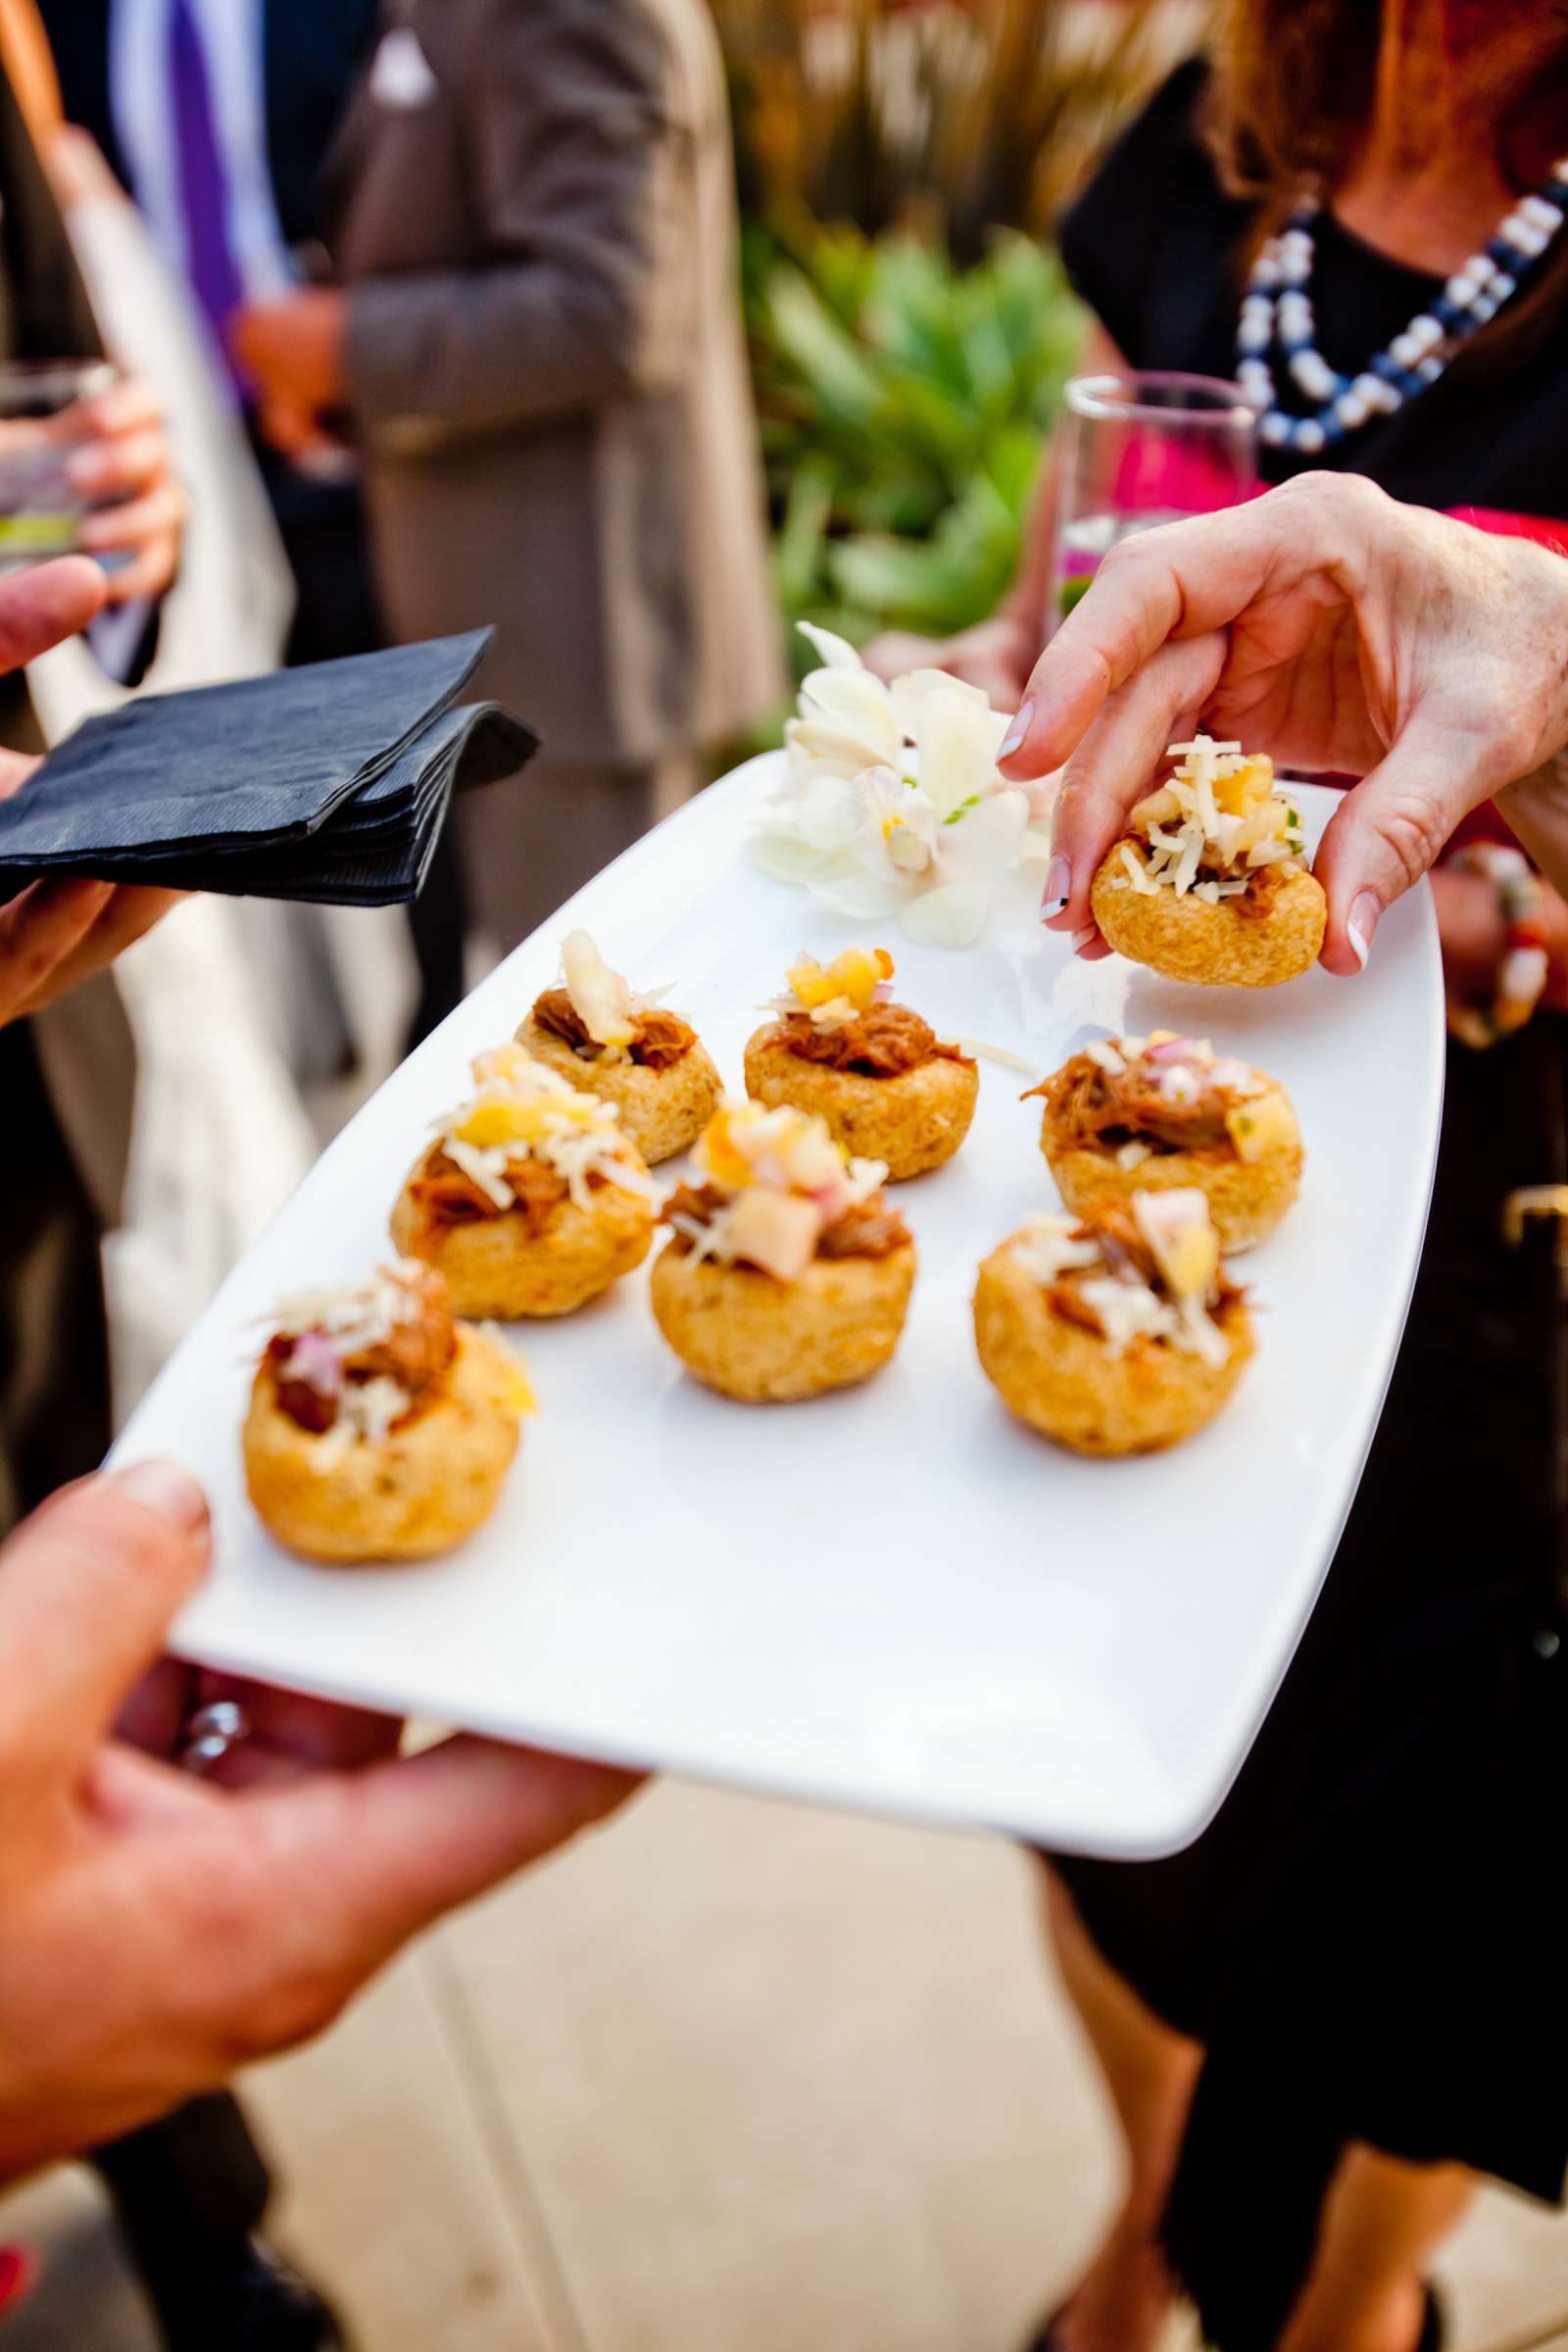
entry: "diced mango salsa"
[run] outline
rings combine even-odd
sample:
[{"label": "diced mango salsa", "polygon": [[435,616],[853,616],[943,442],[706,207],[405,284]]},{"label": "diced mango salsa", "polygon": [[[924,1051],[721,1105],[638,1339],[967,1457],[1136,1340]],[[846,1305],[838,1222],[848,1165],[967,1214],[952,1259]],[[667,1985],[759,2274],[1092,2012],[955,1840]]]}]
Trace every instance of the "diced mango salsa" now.
[{"label": "diced mango salsa", "polygon": [[500,1094],[480,1098],[452,1132],[462,1141],[481,1150],[520,1143],[529,1144],[568,1127],[586,1127],[598,1124],[603,1116],[600,1104],[592,1098],[579,1095],[552,1096],[544,1100],[527,1101]]},{"label": "diced mango salsa", "polygon": [[1250,757],[1244,766],[1231,773],[1217,777],[1213,787],[1216,806],[1224,814],[1243,816],[1254,813],[1272,794],[1274,787],[1274,771],[1272,760],[1266,754]]},{"label": "diced mango salsa", "polygon": [[751,1182],[753,1173],[751,1161],[737,1145],[732,1134],[731,1112],[721,1109],[710,1123],[701,1141],[698,1156],[705,1171],[715,1183],[729,1190],[740,1190]]},{"label": "diced mango salsa", "polygon": [[1271,1152],[1291,1149],[1298,1142],[1298,1128],[1293,1106],[1282,1090],[1276,1089],[1235,1104],[1226,1114],[1226,1126],[1239,1157],[1246,1163],[1253,1163]]},{"label": "diced mango salsa", "polygon": [[817,1009],[842,997],[855,1007],[861,1010],[870,1004],[877,988],[893,977],[893,957],[884,950],[854,949],[846,950],[826,967],[808,956],[791,968],[787,976],[792,991],[806,1010]]},{"label": "diced mango salsa", "polygon": [[498,1393],[497,1400],[501,1408],[520,1419],[530,1416],[538,1411],[537,1397],[526,1373],[520,1364],[514,1362],[506,1371]]}]

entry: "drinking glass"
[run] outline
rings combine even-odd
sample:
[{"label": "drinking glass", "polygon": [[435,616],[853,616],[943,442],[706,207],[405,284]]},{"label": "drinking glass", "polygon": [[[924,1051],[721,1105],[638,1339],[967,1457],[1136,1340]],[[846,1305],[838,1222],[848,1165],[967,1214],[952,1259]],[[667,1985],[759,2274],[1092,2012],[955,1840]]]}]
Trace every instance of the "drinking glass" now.
[{"label": "drinking glass", "polygon": [[39,361],[0,365],[0,574],[77,548],[81,520],[91,504],[71,484],[68,464],[81,435],[73,425],[73,411],[116,382],[118,369],[104,361]]},{"label": "drinking glass", "polygon": [[1248,499],[1257,489],[1257,410],[1238,384],[1185,372],[1131,372],[1075,377],[1066,384],[1059,441],[1058,504],[1053,583],[1053,625],[1066,615],[1086,591],[1105,554],[1123,538],[1164,522],[1220,509]]}]

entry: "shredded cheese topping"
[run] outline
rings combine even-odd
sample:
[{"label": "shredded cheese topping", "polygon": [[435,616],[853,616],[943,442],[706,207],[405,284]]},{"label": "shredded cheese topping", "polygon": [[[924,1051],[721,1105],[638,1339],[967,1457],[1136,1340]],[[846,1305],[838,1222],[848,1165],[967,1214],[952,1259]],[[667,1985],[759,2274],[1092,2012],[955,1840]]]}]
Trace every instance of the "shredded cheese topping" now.
[{"label": "shredded cheese topping", "polygon": [[618,1131],[616,1106],[574,1088],[564,1077],[532,1058],[522,1048],[510,1044],[474,1058],[471,1067],[477,1094],[433,1123],[443,1152],[502,1212],[513,1205],[515,1197],[507,1172],[512,1164],[528,1155],[550,1167],[566,1183],[571,1200],[581,1208],[592,1206],[590,1177],[657,1202],[660,1189],[633,1157],[632,1149]]},{"label": "shredded cheese topping", "polygon": [[1163,886],[1212,905],[1244,892],[1251,875],[1265,866],[1299,871],[1305,848],[1298,811],[1288,798],[1274,790],[1273,763],[1265,755],[1245,755],[1239,743],[1219,742],[1200,734],[1188,743],[1171,745],[1166,755],[1179,761],[1168,780],[1134,808],[1129,825],[1148,842],[1146,859],[1127,841],[1119,845],[1117,886],[1153,896]]},{"label": "shredded cheese topping", "polygon": [[1096,1269],[1078,1285],[1079,1295],[1102,1327],[1107,1350],[1118,1358],[1140,1336],[1164,1342],[1218,1370],[1229,1360],[1230,1345],[1206,1309],[1219,1267],[1218,1242],[1203,1194],[1193,1188],[1158,1193],[1135,1192],[1131,1206],[1169,1296],[1165,1298],[1122,1259],[1104,1259],[1099,1239],[1070,1216],[1045,1213],[1031,1218],[1010,1243],[1012,1256],[1027,1276],[1048,1289],[1068,1273]]},{"label": "shredded cheese topping", "polygon": [[385,1374],[361,1383],[344,1379],[344,1360],[389,1342],[400,1327],[420,1322],[431,1308],[428,1272],[414,1260],[401,1259],[361,1282],[296,1293],[282,1300],[273,1318],[275,1334],[296,1343],[279,1366],[280,1378],[308,1386],[335,1402],[332,1426],[315,1438],[310,1457],[315,1470],[327,1471],[356,1443],[380,1444],[411,1407],[414,1396],[400,1382]]}]

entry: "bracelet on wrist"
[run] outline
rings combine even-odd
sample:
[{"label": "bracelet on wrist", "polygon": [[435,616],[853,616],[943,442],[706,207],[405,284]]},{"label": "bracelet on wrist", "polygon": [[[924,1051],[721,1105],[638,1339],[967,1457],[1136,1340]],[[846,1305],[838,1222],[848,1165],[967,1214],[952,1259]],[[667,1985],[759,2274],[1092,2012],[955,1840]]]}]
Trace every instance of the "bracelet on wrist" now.
[{"label": "bracelet on wrist", "polygon": [[1544,894],[1541,882],[1522,852],[1506,844],[1483,843],[1465,847],[1449,861],[1455,869],[1480,875],[1494,883],[1505,927],[1504,943],[1498,959],[1492,1002],[1486,1005],[1464,1004],[1449,999],[1446,1018],[1450,1034],[1474,1050],[1485,1050],[1522,1029],[1533,1016],[1545,987],[1549,966]]}]

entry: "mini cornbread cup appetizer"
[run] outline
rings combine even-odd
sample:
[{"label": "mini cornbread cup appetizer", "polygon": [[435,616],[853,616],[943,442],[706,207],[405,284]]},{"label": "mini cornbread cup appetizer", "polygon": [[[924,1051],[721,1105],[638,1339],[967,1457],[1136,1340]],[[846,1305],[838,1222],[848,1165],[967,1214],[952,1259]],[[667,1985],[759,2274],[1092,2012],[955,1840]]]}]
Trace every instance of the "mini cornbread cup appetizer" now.
[{"label": "mini cornbread cup appetizer", "polygon": [[1224,1251],[1235,1252],[1256,1244],[1277,1225],[1298,1195],[1303,1153],[1295,1110],[1283,1086],[1236,1057],[1216,1056],[1208,1043],[1158,1030],[1148,1037],[1094,1041],[1031,1093],[1044,1099],[1040,1145],[1067,1208],[1082,1215],[1099,1200],[1196,1187],[1204,1195]]},{"label": "mini cornbread cup appetizer", "polygon": [[625,979],[610,968],[587,933],[578,929],[564,942],[562,984],[544,992],[516,1033],[516,1041],[535,1058],[578,1088],[615,1105],[622,1131],[651,1166],[689,1150],[719,1103],[723,1087],[714,1063],[688,1022],[647,998],[634,994]]},{"label": "mini cornbread cup appetizer", "polygon": [[748,1095],[766,1105],[787,1103],[820,1117],[847,1152],[883,1161],[888,1180],[900,1181],[941,1166],[957,1152],[971,1124],[978,1091],[977,1065],[956,1047],[941,1041],[919,1013],[891,1001],[892,957],[883,950],[850,949],[825,967],[806,956],[789,971],[787,992],[769,1007],[778,1016],[754,1034],[744,1054]]},{"label": "mini cornbread cup appetizer", "polygon": [[652,1270],[652,1302],[661,1331],[682,1362],[703,1382],[730,1396],[752,1402],[796,1400],[865,1381],[887,1364],[902,1332],[915,1272],[914,1245],[903,1218],[886,1204],[881,1164],[849,1158],[820,1120],[784,1104],[768,1109],[754,1102],[719,1110],[694,1153],[696,1183],[678,1185],[664,1207],[672,1235]]},{"label": "mini cornbread cup appetizer", "polygon": [[635,1147],[620,1133],[614,1106],[585,1093],[513,1044],[477,1057],[472,1065],[477,1094],[437,1123],[437,1134],[412,1171],[392,1211],[391,1236],[402,1253],[437,1267],[446,1277],[457,1312],[502,1319],[562,1316],[578,1308],[641,1263],[652,1247],[660,1191]]},{"label": "mini cornbread cup appetizer", "polygon": [[982,1366],[1011,1411],[1029,1426],[1076,1452],[1105,1456],[1161,1449],[1175,1445],[1208,1422],[1226,1401],[1253,1348],[1246,1298],[1226,1277],[1204,1196],[1192,1189],[1102,1201],[1083,1218],[1042,1214],[1007,1239],[981,1264],[973,1302],[977,1347]]},{"label": "mini cornbread cup appetizer", "polygon": [[1090,905],[1101,933],[1114,951],[1177,981],[1250,987],[1273,986],[1306,971],[1319,956],[1327,918],[1323,888],[1306,868],[1298,809],[1275,789],[1272,760],[1201,735],[1169,751],[1180,761],[1170,778],[1132,809],[1128,833],[1110,849],[1094,878]]},{"label": "mini cornbread cup appetizer", "polygon": [[309,1293],[282,1302],[256,1375],[241,1445],[252,1505],[271,1535],[292,1552],[328,1564],[423,1558],[455,1547],[490,1515],[517,1446],[520,1419],[535,1408],[526,1377],[514,1357],[486,1334],[454,1320],[444,1281],[428,1268],[405,1261],[353,1286]]}]

